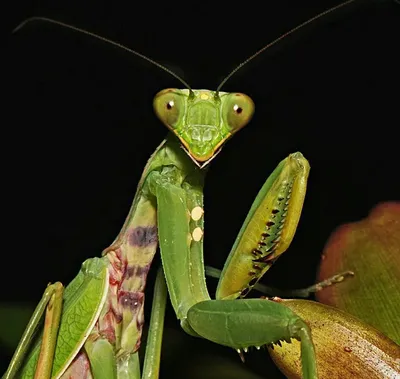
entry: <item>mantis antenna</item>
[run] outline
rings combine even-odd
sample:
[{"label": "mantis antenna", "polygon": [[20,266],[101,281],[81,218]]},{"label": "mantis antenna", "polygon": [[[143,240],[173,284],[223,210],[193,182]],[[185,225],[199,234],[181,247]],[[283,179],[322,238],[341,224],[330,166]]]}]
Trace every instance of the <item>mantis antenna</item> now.
[{"label": "mantis antenna", "polygon": [[44,17],[32,17],[25,20],[18,25],[11,33],[15,33],[21,29],[27,24],[33,21],[43,21],[55,24],[89,36],[117,47],[135,55],[158,67],[171,75],[178,80],[192,93],[192,90],[188,83],[175,73],[161,64],[150,58],[126,46],[119,43],[83,29],[74,26],[69,24],[65,23],[52,19]]},{"label": "mantis antenna", "polygon": [[[171,75],[183,84],[189,90],[191,95],[193,95],[192,90],[188,83],[175,73],[161,64],[150,58],[126,46],[114,41],[83,29],[52,19],[44,17],[31,17],[20,23],[12,32],[13,33],[17,32],[30,22],[35,21],[43,21],[55,24],[89,36],[110,44],[135,55],[158,67]],[[295,27],[280,36],[257,51],[241,63],[226,76],[219,85],[215,93],[215,97],[218,98],[221,89],[232,76],[244,66],[265,51],[285,38],[309,24],[331,13],[356,1],[357,0],[348,0],[320,13]],[[396,3],[399,3],[399,0],[395,0]]]},{"label": "mantis antenna", "polygon": [[225,77],[217,88],[215,96],[218,97],[218,94],[221,89],[232,76],[239,70],[248,63],[265,51],[288,36],[309,24],[339,9],[352,3],[357,0],[348,0],[327,10],[322,12],[302,23],[283,34],[257,51],[252,55],[240,64],[234,69]]}]

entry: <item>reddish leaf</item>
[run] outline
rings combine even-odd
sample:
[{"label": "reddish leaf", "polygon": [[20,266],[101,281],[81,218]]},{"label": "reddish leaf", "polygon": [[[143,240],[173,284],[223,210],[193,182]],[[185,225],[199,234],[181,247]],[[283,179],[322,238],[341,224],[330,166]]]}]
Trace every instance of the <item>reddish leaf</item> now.
[{"label": "reddish leaf", "polygon": [[317,298],[320,302],[337,307],[354,315],[380,330],[397,343],[400,344],[400,202],[387,202],[378,205],[372,210],[368,217],[358,222],[350,223],[339,227],[331,236],[325,248],[319,274],[318,280],[322,280],[342,271],[349,270],[354,271],[355,277],[337,285],[332,286],[317,293]]}]

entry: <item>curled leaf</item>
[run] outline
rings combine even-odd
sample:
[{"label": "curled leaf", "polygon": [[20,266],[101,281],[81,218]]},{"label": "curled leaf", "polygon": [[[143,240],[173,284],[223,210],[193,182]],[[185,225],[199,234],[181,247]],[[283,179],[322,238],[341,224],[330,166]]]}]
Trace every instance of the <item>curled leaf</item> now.
[{"label": "curled leaf", "polygon": [[[320,378],[334,379],[339,378],[358,378],[362,379],[389,378],[400,378],[400,346],[388,338],[384,334],[353,316],[336,308],[308,300],[282,300],[284,304],[305,320],[310,326],[316,352],[318,372]],[[269,349],[270,355],[281,371],[289,378],[301,378],[300,342],[292,339],[292,343],[281,342],[281,346],[277,345]]]},{"label": "curled leaf", "polygon": [[329,287],[316,294],[317,300],[323,303],[337,307],[356,316],[380,330],[397,343],[400,344],[400,202],[386,202],[378,205],[371,211],[368,217],[358,222],[349,223],[340,227],[332,234],[325,247],[320,269],[318,280],[322,280],[342,271],[350,270],[355,273],[355,277],[340,284]]}]

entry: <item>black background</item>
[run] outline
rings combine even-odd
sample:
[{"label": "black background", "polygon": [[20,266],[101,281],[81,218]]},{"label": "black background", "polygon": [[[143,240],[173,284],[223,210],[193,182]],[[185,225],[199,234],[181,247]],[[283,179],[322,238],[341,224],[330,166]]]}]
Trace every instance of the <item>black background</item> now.
[{"label": "black background", "polygon": [[[92,38],[47,23],[31,23],[16,34],[7,33],[3,94],[3,164],[4,216],[2,267],[2,301],[36,302],[49,281],[69,282],[75,275],[84,259],[97,255],[113,241],[124,221],[145,163],[167,132],[153,114],[152,97],[163,88],[181,86],[174,78],[138,58]],[[253,98],[257,110],[252,122],[228,143],[212,164],[207,177],[205,192],[205,259],[207,264],[221,268],[255,195],[276,164],[291,152],[300,151],[310,160],[311,172],[304,210],[297,234],[290,249],[267,274],[263,282],[283,288],[297,288],[313,283],[321,252],[330,234],[338,225],[365,217],[373,206],[383,201],[400,199],[398,144],[400,59],[398,55],[400,6],[390,1],[359,1],[353,5],[305,28],[259,57],[239,71],[225,86],[223,90],[244,92]],[[120,3],[113,6],[105,3],[40,2],[21,5],[4,21],[9,31],[25,18],[34,15],[47,16],[88,30],[126,45],[166,65],[183,76],[193,88],[214,89],[226,74],[258,49],[296,25],[337,3],[337,1],[305,1],[215,3],[187,2]],[[233,351],[184,336],[169,309],[166,335],[174,338],[166,350],[162,375],[180,373],[186,377],[203,377],[194,367],[205,365],[208,357],[218,355],[241,371],[243,367]],[[265,359],[264,353],[250,355],[248,366],[263,376],[267,370],[253,362],[254,356]],[[215,280],[209,280],[211,292],[215,287]]]}]

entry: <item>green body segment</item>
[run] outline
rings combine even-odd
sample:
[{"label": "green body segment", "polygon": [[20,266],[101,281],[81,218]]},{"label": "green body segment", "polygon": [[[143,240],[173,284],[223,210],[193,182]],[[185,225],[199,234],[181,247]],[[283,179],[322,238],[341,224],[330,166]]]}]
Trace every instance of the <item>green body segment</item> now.
[{"label": "green body segment", "polygon": [[[64,292],[64,304],[59,333],[53,364],[52,377],[57,379],[62,374],[72,361],[84,343],[87,337],[97,320],[108,289],[108,281],[107,268],[104,261],[99,258],[93,258],[84,262],[80,272],[77,276],[67,287]],[[40,346],[40,340],[33,349],[23,369],[21,377],[25,379],[34,377]]]},{"label": "green body segment", "polygon": [[192,233],[189,239],[190,241],[190,253],[191,261],[189,265],[192,286],[195,290],[193,293],[197,302],[210,298],[207,290],[204,272],[203,245],[204,216],[203,199],[203,192],[202,188],[204,179],[204,173],[201,175],[192,175],[187,177],[186,182],[183,186],[187,194],[186,200],[190,215],[189,227]]},{"label": "green body segment", "polygon": [[162,338],[164,326],[164,317],[168,294],[163,271],[161,267],[159,267],[154,288],[151,317],[149,325],[148,334],[146,345],[145,359],[143,365],[143,378],[148,379],[158,379],[159,375],[161,356]]},{"label": "green body segment", "polygon": [[87,355],[90,362],[91,369],[91,373],[95,379],[117,379],[117,368],[114,351],[113,347],[109,341],[105,339],[101,339],[93,340],[91,338],[87,338],[85,345],[85,351]]},{"label": "green body segment", "polygon": [[240,300],[221,300],[205,301],[197,304],[189,310],[187,320],[193,330],[200,336],[216,343],[234,348],[240,353],[254,346],[258,348],[263,345],[275,344],[281,341],[291,342],[292,338],[299,340],[301,345],[302,370],[304,379],[318,379],[315,351],[310,329],[304,321],[292,311],[279,302],[260,299],[242,299]]},{"label": "green body segment", "polygon": [[43,334],[39,357],[36,369],[36,376],[42,379],[50,379],[51,377],[54,357],[62,311],[63,299],[63,294],[64,288],[60,282],[57,282],[49,286],[53,292],[48,304],[47,304],[43,330]]},{"label": "green body segment", "polygon": [[202,189],[204,173],[198,167],[194,166],[174,137],[170,136],[163,148],[165,156],[164,164],[161,170],[152,172],[147,179],[149,191],[155,196],[157,204],[158,231],[162,261],[170,298],[178,319],[184,319],[189,308],[199,301],[210,299],[209,298],[205,283],[203,264],[202,239],[197,241],[193,238],[194,226],[199,227],[194,224],[191,215],[192,207],[202,207],[203,203]]},{"label": "green body segment", "polygon": [[[21,367],[26,359],[27,354],[32,346],[32,342],[37,331],[37,327],[44,313],[46,313],[46,317],[45,324],[47,321],[47,315],[51,312],[55,314],[50,318],[57,318],[57,320],[53,319],[51,325],[47,325],[47,329],[43,336],[47,335],[47,340],[40,346],[41,364],[47,366],[45,370],[47,373],[40,372],[40,367],[38,373],[47,379],[51,374],[52,367],[55,349],[55,345],[51,346],[49,345],[57,338],[59,326],[55,324],[55,321],[60,321],[61,316],[63,287],[61,283],[57,282],[46,288],[42,297],[35,309],[28,323],[15,351],[9,366],[2,378],[5,379],[12,379],[18,374]],[[47,357],[43,357],[42,352],[43,348],[48,351]],[[37,359],[39,366],[39,356],[38,354]],[[52,306],[53,310],[49,310]]]},{"label": "green body segment", "polygon": [[267,180],[259,192],[247,216],[224,266],[216,294],[216,299],[233,299],[246,296],[251,289],[272,265],[280,255],[287,250],[295,234],[304,201],[310,167],[308,161],[298,152],[290,155],[280,163]]},{"label": "green body segment", "polygon": [[259,347],[266,344],[276,343],[280,340],[285,340],[289,342],[293,336],[294,338],[293,327],[299,319],[290,309],[278,303],[272,301],[259,299],[244,299],[239,301],[233,300],[220,300],[208,301],[199,303],[192,307],[188,313],[188,320],[192,328],[200,335],[216,343],[238,349],[248,348],[254,346]]}]

